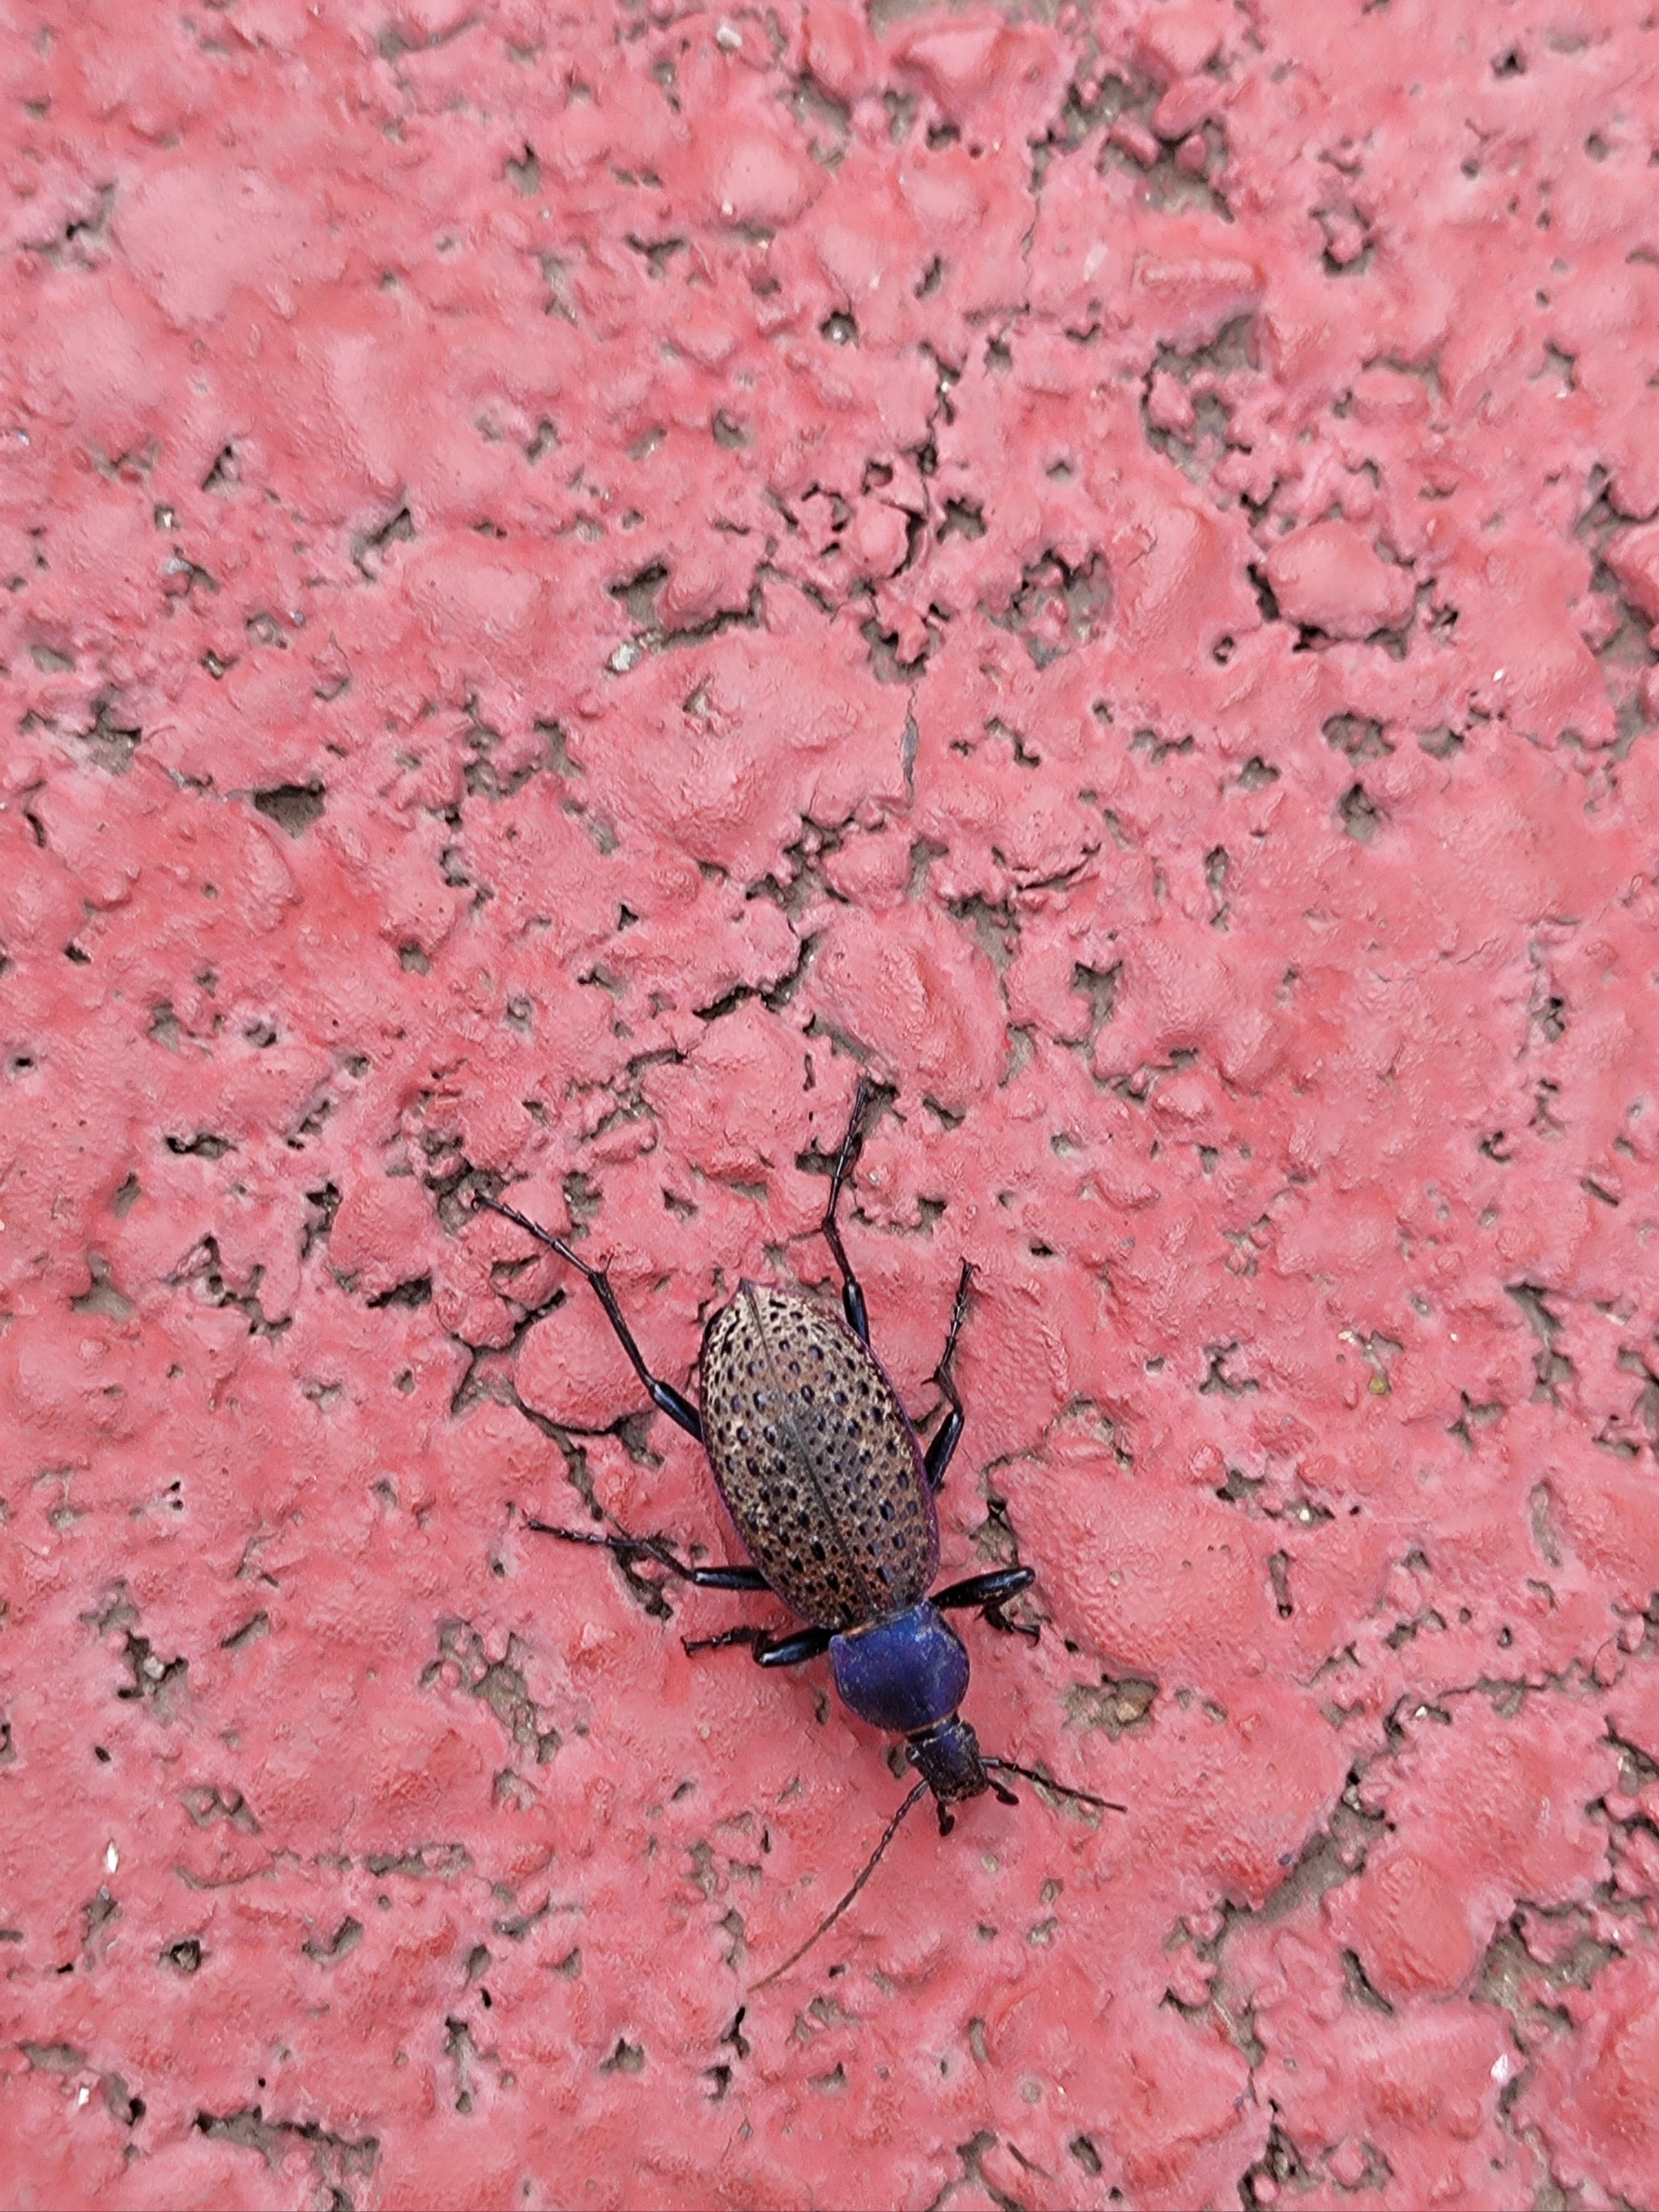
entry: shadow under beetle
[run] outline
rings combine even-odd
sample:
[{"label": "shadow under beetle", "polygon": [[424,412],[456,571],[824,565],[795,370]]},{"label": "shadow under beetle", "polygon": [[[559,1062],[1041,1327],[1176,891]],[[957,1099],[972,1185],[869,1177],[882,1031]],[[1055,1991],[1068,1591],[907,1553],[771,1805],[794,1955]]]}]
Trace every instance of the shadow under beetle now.
[{"label": "shadow under beetle", "polygon": [[906,1758],[920,1775],[854,1885],[804,1945],[756,1988],[791,1967],[854,1901],[913,1807],[931,1790],[942,1835],[952,1829],[952,1804],[991,1791],[1007,1805],[1019,1802],[997,1776],[1018,1773],[1059,1794],[1109,1810],[1126,1808],[984,1752],[959,1709],[970,1675],[967,1650],[944,1613],[976,1608],[996,1630],[1038,1635],[1005,1617],[1003,1605],[1035,1580],[1031,1568],[1016,1565],[973,1576],[927,1595],[939,1562],[937,1493],[963,1431],[964,1412],[951,1368],[973,1277],[969,1264],[962,1267],[945,1351],[933,1376],[946,1411],[926,1449],[871,1346],[865,1297],[842,1246],[836,1211],[861,1149],[873,1090],[862,1078],[835,1167],[822,1231],[842,1274],[843,1320],[817,1301],[746,1280],[705,1330],[700,1358],[700,1410],[648,1369],[605,1272],[515,1209],[488,1197],[477,1200],[550,1247],[586,1278],[653,1404],[706,1449],[716,1484],[754,1565],[691,1565],[662,1540],[526,1523],[534,1532],[656,1563],[696,1588],[773,1592],[809,1625],[781,1638],[749,1625],[685,1644],[689,1651],[746,1644],[762,1667],[789,1666],[829,1653],[839,1696],[858,1717],[906,1741]]}]

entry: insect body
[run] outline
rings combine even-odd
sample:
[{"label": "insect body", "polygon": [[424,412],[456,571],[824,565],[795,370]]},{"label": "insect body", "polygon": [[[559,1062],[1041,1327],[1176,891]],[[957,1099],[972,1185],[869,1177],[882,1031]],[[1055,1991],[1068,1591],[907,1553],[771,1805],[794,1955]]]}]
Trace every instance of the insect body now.
[{"label": "insect body", "polygon": [[775,1663],[828,1650],[839,1694],[860,1717],[908,1740],[909,1756],[934,1794],[947,1832],[950,1801],[993,1789],[969,1725],[957,1717],[969,1677],[968,1654],[939,1607],[997,1607],[1034,1578],[1025,1567],[973,1577],[927,1601],[939,1558],[934,1493],[960,1432],[961,1413],[948,1370],[970,1278],[964,1270],[948,1347],[937,1374],[951,1406],[934,1453],[925,1455],[895,1389],[868,1346],[861,1296],[848,1297],[847,1325],[824,1308],[794,1295],[745,1282],[707,1331],[701,1361],[702,1427],[716,1482],[764,1583],[813,1626],[786,1645],[757,1644],[757,1656]]},{"label": "insect body", "polygon": [[841,1193],[860,1151],[871,1091],[861,1081],[833,1176],[823,1230],[842,1274],[843,1316],[800,1296],[746,1281],[707,1328],[700,1362],[701,1410],[651,1372],[625,1322],[606,1274],[521,1213],[491,1199],[481,1201],[556,1250],[587,1278],[654,1405],[705,1447],[716,1482],[753,1565],[690,1565],[661,1540],[528,1523],[541,1534],[653,1560],[696,1587],[775,1592],[807,1626],[778,1638],[748,1625],[686,1645],[688,1651],[744,1643],[763,1667],[793,1665],[828,1653],[841,1698],[861,1718],[902,1739],[919,1778],[853,1888],[808,1942],[850,1905],[913,1805],[931,1790],[942,1834],[951,1832],[953,1803],[991,1791],[1008,1804],[1018,1802],[998,1774],[1019,1773],[1092,1805],[1108,1802],[1052,1783],[1010,1760],[986,1756],[958,1710],[969,1680],[969,1655],[944,1613],[977,1607],[995,1629],[1015,1631],[1001,1607],[1035,1578],[1024,1565],[980,1573],[928,1595],[939,1561],[935,1496],[962,1433],[964,1414],[951,1370],[972,1279],[963,1266],[945,1347],[934,1375],[945,1414],[925,1449],[870,1344],[865,1298],[843,1249],[836,1218]]}]

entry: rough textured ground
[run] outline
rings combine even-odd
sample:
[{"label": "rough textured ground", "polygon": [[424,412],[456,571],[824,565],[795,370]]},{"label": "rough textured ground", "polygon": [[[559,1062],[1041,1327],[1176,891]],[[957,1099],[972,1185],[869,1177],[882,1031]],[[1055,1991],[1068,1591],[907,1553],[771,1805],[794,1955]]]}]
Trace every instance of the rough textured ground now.
[{"label": "rough textured ground", "polygon": [[[1608,2206],[1659,2197],[1659,33],[1645,0],[1125,0],[1048,21],[844,8],[277,0],[15,4],[6,11],[0,331],[0,2194],[15,2205]],[[1034,1563],[1036,1650],[973,1626],[971,1715],[988,1742],[1130,1803],[1125,1820],[979,1802],[947,1844],[915,1821],[844,1923],[782,1984],[744,1996],[847,1881],[900,1792],[878,1741],[829,1701],[823,1668],[778,1677],[678,1640],[774,1607],[670,1592],[525,1533],[525,1516],[609,1513],[725,1552],[699,1456],[641,1398],[580,1286],[468,1198],[501,1187],[611,1261],[644,1342],[674,1380],[740,1273],[821,1284],[823,1169],[861,1063],[891,1086],[848,1226],[888,1364],[920,1411],[963,1253],[981,1270],[961,1366],[972,1418],[944,1501],[945,1570]]]}]

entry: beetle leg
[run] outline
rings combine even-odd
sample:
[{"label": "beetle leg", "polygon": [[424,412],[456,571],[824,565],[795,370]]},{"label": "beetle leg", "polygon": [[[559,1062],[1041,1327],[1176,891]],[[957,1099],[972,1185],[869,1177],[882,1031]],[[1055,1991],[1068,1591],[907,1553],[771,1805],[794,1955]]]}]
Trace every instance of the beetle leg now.
[{"label": "beetle leg", "polygon": [[830,1632],[811,1627],[777,1638],[769,1632],[752,1626],[742,1626],[706,1638],[684,1640],[684,1646],[688,1654],[743,1644],[750,1645],[755,1662],[763,1667],[774,1668],[798,1664],[822,1655],[829,1648]]},{"label": "beetle leg", "polygon": [[742,1625],[711,1636],[694,1639],[682,1638],[683,1648],[690,1656],[708,1650],[748,1644],[757,1652],[768,1632],[752,1625]]},{"label": "beetle leg", "polygon": [[867,1311],[863,1291],[852,1269],[841,1237],[836,1215],[842,1187],[854,1171],[865,1138],[865,1118],[875,1089],[864,1076],[859,1078],[851,1116],[836,1160],[827,1209],[821,1228],[843,1279],[842,1303],[848,1322],[856,1338],[868,1349],[870,1340]]},{"label": "beetle leg", "polygon": [[764,1590],[769,1588],[763,1574],[757,1568],[732,1565],[714,1567],[681,1568],[677,1565],[673,1570],[693,1587],[748,1592]]},{"label": "beetle leg", "polygon": [[828,1650],[832,1639],[831,1632],[813,1626],[763,1644],[757,1641],[755,1649],[755,1656],[757,1663],[764,1667],[792,1666],[821,1656]]},{"label": "beetle leg", "polygon": [[939,1610],[979,1607],[988,1624],[1002,1632],[1023,1634],[1035,1641],[1041,1632],[1037,1625],[1015,1622],[1007,1619],[1002,1609],[1007,1600],[1030,1586],[1036,1577],[1030,1567],[1015,1566],[969,1577],[934,1595],[929,1601]]},{"label": "beetle leg", "polygon": [[945,1418],[926,1449],[925,1468],[930,1489],[938,1492],[963,1431],[965,1412],[953,1376],[953,1360],[960,1330],[965,1314],[973,1273],[971,1264],[964,1261],[959,1279],[945,1348],[932,1377],[948,1406]]},{"label": "beetle leg", "polygon": [[1037,1622],[1021,1622],[1010,1620],[1005,1614],[1000,1603],[993,1602],[982,1608],[982,1618],[994,1629],[1004,1633],[1018,1634],[1035,1643],[1040,1639],[1041,1629]]},{"label": "beetle leg", "polygon": [[669,1573],[695,1587],[750,1592],[770,1588],[758,1568],[743,1565],[697,1566],[681,1561],[661,1539],[605,1534],[594,1531],[574,1530],[530,1520],[523,1524],[532,1532],[547,1534],[562,1540],[611,1550],[619,1556],[635,1559],[649,1559],[665,1569]]},{"label": "beetle leg", "polygon": [[936,1492],[939,1490],[962,1431],[964,1417],[960,1404],[952,1404],[939,1430],[927,1448],[924,1464],[930,1491]]},{"label": "beetle leg", "polygon": [[655,1406],[701,1444],[705,1442],[701,1416],[684,1395],[651,1373],[624,1318],[605,1268],[596,1268],[582,1259],[571,1246],[515,1209],[490,1198],[478,1196],[473,1203],[499,1213],[556,1251],[583,1275],[594,1290],[630,1362]]}]

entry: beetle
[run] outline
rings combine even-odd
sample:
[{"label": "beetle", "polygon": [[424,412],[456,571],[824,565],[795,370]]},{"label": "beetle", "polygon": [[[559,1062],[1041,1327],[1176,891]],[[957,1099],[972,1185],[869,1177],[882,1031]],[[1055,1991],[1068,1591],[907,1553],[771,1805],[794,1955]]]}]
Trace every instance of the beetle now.
[{"label": "beetle", "polygon": [[692,1565],[662,1540],[527,1522],[532,1532],[654,1563],[694,1588],[775,1593],[807,1625],[779,1637],[750,1624],[684,1644],[688,1651],[746,1644],[760,1666],[777,1668],[829,1655],[838,1694],[855,1716],[902,1739],[918,1779],[852,1888],[799,1951],[765,1979],[775,1980],[848,1908],[918,1800],[931,1790],[942,1836],[953,1828],[955,1804],[989,1792],[1008,1805],[1019,1802],[999,1776],[1020,1774],[1060,1795],[1109,1810],[1126,1808],[984,1752],[959,1709],[970,1677],[968,1650],[945,1614],[976,1608],[994,1629],[1036,1637],[1039,1630],[1009,1620],[1002,1608],[1035,1579],[1024,1565],[976,1574],[928,1595],[940,1560],[936,1497],[960,1439],[966,1416],[952,1368],[974,1279],[970,1263],[962,1265],[944,1352],[933,1373],[945,1416],[925,1447],[872,1346],[866,1298],[845,1250],[836,1216],[865,1141],[874,1087],[861,1077],[835,1166],[821,1231],[842,1277],[842,1313],[801,1295],[746,1279],[705,1328],[699,1362],[699,1407],[652,1371],[634,1337],[605,1271],[513,1206],[482,1194],[475,1200],[556,1251],[589,1283],[652,1403],[706,1450],[716,1486],[753,1564]]}]

